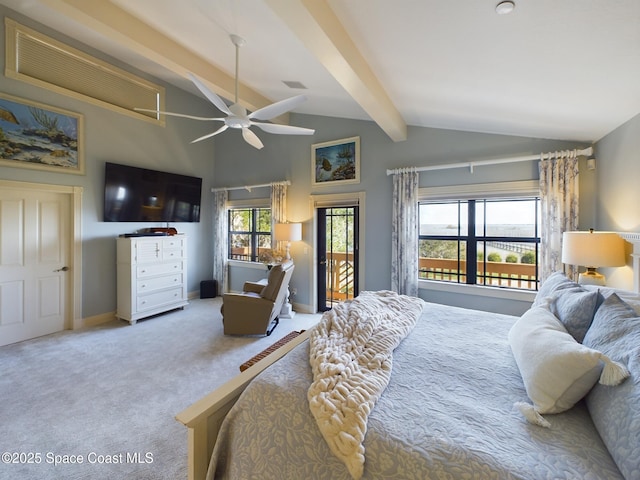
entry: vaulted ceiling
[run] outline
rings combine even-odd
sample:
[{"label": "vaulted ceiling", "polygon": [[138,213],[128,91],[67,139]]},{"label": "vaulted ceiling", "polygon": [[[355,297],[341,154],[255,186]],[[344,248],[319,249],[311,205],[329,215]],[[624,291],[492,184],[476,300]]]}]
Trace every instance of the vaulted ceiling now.
[{"label": "vaulted ceiling", "polygon": [[[640,112],[640,0],[516,0],[513,12],[500,16],[496,11],[497,0],[49,0],[0,0],[1,4],[148,73],[195,94],[201,95],[186,78],[187,71],[202,77],[217,94],[233,101],[234,87],[235,49],[228,36],[235,33],[247,41],[240,51],[240,100],[250,110],[303,92],[309,99],[295,112],[375,121],[394,142],[406,139],[408,125],[569,140],[596,141]],[[307,89],[291,88],[283,82],[299,82]]]}]

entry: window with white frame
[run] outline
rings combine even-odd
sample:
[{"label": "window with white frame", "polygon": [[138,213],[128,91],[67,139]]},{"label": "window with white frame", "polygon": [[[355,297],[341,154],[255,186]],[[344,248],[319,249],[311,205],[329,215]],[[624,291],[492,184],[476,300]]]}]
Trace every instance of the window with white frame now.
[{"label": "window with white frame", "polygon": [[495,187],[493,193],[489,187],[488,195],[481,196],[479,191],[463,194],[461,198],[447,198],[446,191],[430,197],[423,194],[419,206],[419,279],[518,289],[538,290],[538,265],[540,238],[540,200],[538,195],[527,189],[504,192],[504,184],[501,188]]},{"label": "window with white frame", "polygon": [[234,260],[239,260],[255,262],[260,261],[261,254],[271,249],[271,209],[264,207],[237,207],[228,209],[228,224],[229,228],[228,237],[228,258]]}]

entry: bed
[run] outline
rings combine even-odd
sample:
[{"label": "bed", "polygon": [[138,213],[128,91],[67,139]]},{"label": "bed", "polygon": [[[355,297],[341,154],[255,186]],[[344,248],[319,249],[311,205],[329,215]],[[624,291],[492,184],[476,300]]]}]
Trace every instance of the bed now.
[{"label": "bed", "polygon": [[[637,295],[610,289],[582,288],[559,276],[540,291],[532,309],[520,318],[429,303],[425,303],[410,332],[394,350],[392,375],[368,416],[364,441],[364,468],[361,477],[353,474],[343,460],[335,454],[310,411],[308,393],[313,377],[309,363],[312,331],[308,331],[177,416],[189,428],[190,478],[213,478],[306,478],[323,479],[380,478],[575,479],[640,479],[640,415],[633,406],[640,404],[640,300]],[[563,322],[562,341],[568,335],[583,336],[576,349],[589,349],[591,357],[599,366],[594,382],[573,404],[559,414],[537,397],[521,357],[531,357],[529,340],[518,358],[517,325],[531,326],[530,315],[546,317],[550,314]],[[627,373],[608,385],[601,384],[608,364],[621,366]],[[574,320],[594,301],[590,328],[576,333],[581,327]],[[535,423],[536,415],[549,424],[545,427]],[[593,377],[593,369],[582,377]],[[601,356],[592,357],[596,347]],[[554,297],[554,307],[547,300]],[[534,412],[533,419],[524,414]]]}]

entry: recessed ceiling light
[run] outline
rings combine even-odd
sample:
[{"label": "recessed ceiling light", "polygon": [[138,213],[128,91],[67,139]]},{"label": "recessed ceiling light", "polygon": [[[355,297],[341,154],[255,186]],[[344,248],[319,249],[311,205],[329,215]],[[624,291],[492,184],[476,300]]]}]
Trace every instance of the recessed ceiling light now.
[{"label": "recessed ceiling light", "polygon": [[515,7],[515,3],[512,1],[503,1],[499,3],[498,3],[496,7],[496,12],[501,15],[509,14],[513,11]]}]

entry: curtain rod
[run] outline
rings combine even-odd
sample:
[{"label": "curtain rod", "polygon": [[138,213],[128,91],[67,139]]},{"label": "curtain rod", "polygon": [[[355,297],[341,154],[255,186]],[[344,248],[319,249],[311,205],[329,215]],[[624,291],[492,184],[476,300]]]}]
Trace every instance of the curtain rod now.
[{"label": "curtain rod", "polygon": [[242,190],[244,189],[250,192],[255,188],[270,187],[273,185],[285,185],[289,186],[292,183],[288,180],[280,181],[262,184],[244,186],[232,187],[228,187],[212,188],[210,192],[214,192],[228,190]]},{"label": "curtain rod", "polygon": [[[418,167],[414,167],[412,170],[417,172],[424,171],[439,170],[461,168],[469,168],[472,174],[475,166],[482,166],[500,164],[539,160],[557,158],[560,156],[567,156],[572,154],[576,156],[589,156],[593,154],[593,148],[589,147],[580,151],[576,149],[572,150],[559,151],[527,156],[497,159],[474,161]],[[406,168],[399,168],[395,169],[386,169],[387,175],[397,174],[409,170]]]}]

